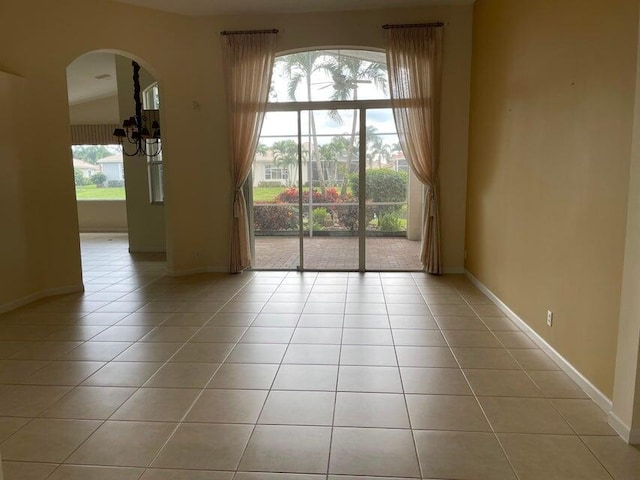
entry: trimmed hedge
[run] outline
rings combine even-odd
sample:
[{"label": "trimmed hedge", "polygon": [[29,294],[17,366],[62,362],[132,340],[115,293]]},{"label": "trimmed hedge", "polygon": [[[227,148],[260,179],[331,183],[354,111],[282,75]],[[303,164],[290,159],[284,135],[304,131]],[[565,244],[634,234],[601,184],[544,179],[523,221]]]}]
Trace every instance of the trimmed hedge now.
[{"label": "trimmed hedge", "polygon": [[[389,169],[367,169],[366,174],[366,187],[367,193],[366,200],[373,202],[405,202],[407,198],[408,174],[401,171],[397,172]],[[401,207],[400,205],[392,205],[388,206],[372,206],[371,208],[378,218],[390,213],[397,213]],[[359,183],[357,174],[352,174],[349,179],[350,185],[354,195],[357,196],[359,191]]]},{"label": "trimmed hedge", "polygon": [[299,229],[298,214],[298,209],[290,206],[280,206],[272,204],[261,204],[254,207],[254,225],[256,231],[272,231],[295,230]]}]

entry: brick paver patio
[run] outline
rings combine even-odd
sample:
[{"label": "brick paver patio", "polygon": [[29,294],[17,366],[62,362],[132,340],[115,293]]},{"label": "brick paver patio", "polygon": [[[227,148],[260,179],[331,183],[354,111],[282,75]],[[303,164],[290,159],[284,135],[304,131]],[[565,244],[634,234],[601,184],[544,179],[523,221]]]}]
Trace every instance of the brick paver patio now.
[{"label": "brick paver patio", "polygon": [[[418,271],[423,269],[420,263],[420,242],[398,237],[371,237],[366,239],[366,269],[374,271]],[[304,239],[304,267],[308,270],[358,270],[358,237],[315,237]],[[255,260],[253,268],[257,270],[270,269],[295,270],[300,263],[299,254],[299,239],[295,237],[271,236],[255,236]]]}]

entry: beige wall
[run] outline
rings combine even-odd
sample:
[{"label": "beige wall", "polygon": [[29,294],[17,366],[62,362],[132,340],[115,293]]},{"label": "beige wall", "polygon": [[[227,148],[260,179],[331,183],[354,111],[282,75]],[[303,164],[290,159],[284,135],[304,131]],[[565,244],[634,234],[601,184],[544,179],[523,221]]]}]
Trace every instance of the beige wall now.
[{"label": "beige wall", "polygon": [[118,96],[115,95],[110,97],[74,104],[69,106],[70,116],[70,123],[73,125],[79,125],[122,124],[119,113]]},{"label": "beige wall", "polygon": [[351,46],[384,49],[381,26],[386,23],[409,23],[441,20],[446,23],[444,49],[441,151],[441,173],[442,195],[441,208],[443,263],[445,271],[462,271],[464,260],[464,243],[468,132],[469,92],[472,30],[472,6],[435,7],[418,10],[383,10],[295,15],[259,16],[234,16],[212,19],[212,32],[218,32],[225,29],[242,29],[266,27],[276,27],[281,29],[278,48],[280,52],[318,47]]},{"label": "beige wall", "polygon": [[28,242],[27,221],[28,213],[24,193],[21,188],[25,181],[27,166],[20,160],[25,158],[22,149],[23,145],[13,140],[17,132],[15,116],[20,114],[20,104],[26,88],[26,80],[0,71],[0,103],[3,107],[0,111],[0,162],[5,174],[0,176],[0,215],[2,219],[3,231],[7,232],[0,248],[0,264],[5,275],[0,276],[0,305],[25,297],[33,292],[29,287],[35,280],[32,276]]},{"label": "beige wall", "polygon": [[640,444],[640,297],[638,293],[640,289],[640,55],[637,60],[636,79],[636,88],[631,159],[625,253],[619,325],[618,332],[616,365],[613,398],[613,410],[611,414],[611,423],[626,439]]},{"label": "beige wall", "polygon": [[[25,235],[30,246],[35,280],[14,281],[3,267],[1,276],[15,289],[27,295],[44,289],[57,288],[81,282],[76,201],[74,197],[72,164],[69,153],[70,137],[66,76],[66,66],[81,54],[103,48],[128,52],[134,43],[127,32],[137,31],[145,40],[136,49],[135,56],[144,64],[157,64],[167,82],[167,128],[175,117],[174,127],[165,129],[168,144],[172,131],[176,138],[185,138],[195,130],[200,135],[179,149],[186,160],[182,162],[185,181],[177,170],[175,181],[190,186],[189,176],[193,175],[188,158],[203,158],[201,152],[208,151],[203,128],[193,127],[192,115],[183,108],[185,95],[171,92],[188,92],[190,96],[204,90],[204,80],[197,85],[199,76],[182,65],[196,65],[199,59],[208,57],[206,44],[198,38],[197,21],[185,17],[152,13],[144,9],[129,8],[109,1],[86,2],[79,0],[52,2],[41,0],[29,0],[25,2],[2,3],[0,19],[0,68],[21,75],[27,79],[20,108],[25,112],[39,112],[16,127],[15,143],[29,145],[28,152],[21,152],[15,163],[21,166],[33,161],[33,172],[18,179],[17,192],[29,192],[31,202],[38,207],[27,208],[22,223],[28,223]],[[189,196],[187,211],[197,214],[202,201],[209,193],[201,190]],[[191,229],[189,224],[188,235],[176,242],[176,249],[183,250],[193,237],[204,237],[199,224]],[[1,237],[0,246],[23,243],[15,229]],[[103,24],[116,25],[120,28],[95,29],[95,18],[100,18]],[[3,289],[2,294],[7,296],[6,302],[13,301],[19,294]],[[32,142],[33,129],[39,132],[38,142]],[[6,204],[18,204],[20,199],[17,195]],[[18,269],[28,268],[27,261],[19,262]]]},{"label": "beige wall", "polygon": [[[69,140],[69,129],[58,133],[61,137],[52,145],[33,141],[33,131],[39,131],[39,139],[48,138],[48,130],[57,128],[46,123],[46,113],[44,118],[32,115],[39,102],[49,103],[47,86],[37,79],[21,78],[0,71],[0,163],[3,173],[0,177],[0,217],[2,221],[0,240],[0,312],[45,295],[66,292],[82,288],[81,281],[77,219],[74,213],[75,199],[69,148],[62,143],[65,139]],[[56,159],[65,160],[69,168],[66,175],[57,182],[50,182],[52,170],[50,164]]]},{"label": "beige wall", "polygon": [[80,232],[127,232],[127,215],[126,202],[123,200],[106,200],[102,201],[94,200],[79,200],[77,204],[78,219]]},{"label": "beige wall", "polygon": [[[231,188],[228,153],[228,138],[219,33],[222,29],[275,27],[281,29],[279,50],[283,51],[322,46],[356,46],[381,48],[383,39],[380,27],[383,23],[441,20],[446,21],[442,159],[444,264],[446,268],[460,268],[463,263],[464,224],[471,30],[471,6],[396,10],[379,10],[350,13],[199,18],[167,14],[102,0],[87,2],[83,0],[25,0],[20,2],[3,2],[0,17],[0,68],[26,77],[29,81],[23,109],[40,113],[16,138],[17,143],[30,144],[29,132],[35,128],[41,133],[38,144],[42,154],[35,156],[39,170],[46,169],[41,181],[47,187],[32,200],[44,204],[43,213],[51,227],[46,235],[29,235],[34,249],[55,285],[66,285],[80,280],[76,207],[73,195],[72,167],[69,157],[69,116],[66,87],[66,66],[81,54],[100,49],[131,54],[159,80],[161,87],[163,137],[166,178],[166,197],[165,210],[168,265],[171,272],[180,273],[228,269]],[[2,243],[17,243],[17,233],[11,233]],[[95,29],[95,18],[114,28]],[[144,41],[133,42],[130,33],[134,31]],[[25,181],[20,188],[34,187],[35,192],[41,191]],[[26,291],[34,287],[29,281],[24,281]]]},{"label": "beige wall", "polygon": [[[474,12],[474,36],[466,248],[469,256],[465,267],[511,308],[608,397],[612,397],[625,232],[637,37],[638,4],[637,0],[557,1],[515,2],[508,0],[477,0]],[[545,324],[547,308],[555,313],[552,329]]]}]

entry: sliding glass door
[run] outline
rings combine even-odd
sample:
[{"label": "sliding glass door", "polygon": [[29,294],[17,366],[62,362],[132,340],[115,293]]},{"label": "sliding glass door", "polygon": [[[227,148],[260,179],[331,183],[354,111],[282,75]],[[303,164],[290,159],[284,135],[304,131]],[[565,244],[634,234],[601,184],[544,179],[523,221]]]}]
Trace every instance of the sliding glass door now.
[{"label": "sliding glass door", "polygon": [[252,172],[254,269],[333,271],[394,271],[420,270],[419,255],[419,241],[407,239],[408,228],[422,204],[410,205],[411,176],[399,145],[391,111],[387,101],[302,103],[279,105],[281,110],[267,113]]},{"label": "sliding glass door", "polygon": [[360,269],[359,256],[359,199],[357,193],[359,177],[359,110],[306,110],[301,112],[301,127],[302,141],[309,156],[305,165],[306,175],[303,191],[303,267],[309,270],[356,270]]},{"label": "sliding glass door", "polygon": [[251,229],[253,233],[254,268],[270,270],[295,270],[300,268],[300,239],[299,204],[300,200],[299,175],[301,160],[299,153],[300,148],[298,128],[298,112],[270,112],[266,114],[251,175],[253,210]]}]

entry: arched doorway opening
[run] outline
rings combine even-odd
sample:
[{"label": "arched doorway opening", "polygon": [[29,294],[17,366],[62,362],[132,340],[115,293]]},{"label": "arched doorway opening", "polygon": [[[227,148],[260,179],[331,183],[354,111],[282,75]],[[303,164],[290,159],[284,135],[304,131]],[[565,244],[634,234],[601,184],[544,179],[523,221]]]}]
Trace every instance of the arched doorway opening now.
[{"label": "arched doorway opening", "polygon": [[[67,79],[70,119],[72,134],[71,156],[73,160],[79,228],[83,245],[109,241],[112,249],[117,247],[126,253],[151,255],[155,261],[164,261],[165,243],[165,230],[162,155],[140,155],[128,156],[125,152],[131,153],[131,144],[122,146],[113,134],[115,129],[122,126],[122,120],[135,115],[132,56],[111,51],[92,51],[77,58],[67,66]],[[143,108],[159,117],[161,87],[157,78],[143,65],[138,73]]]}]

